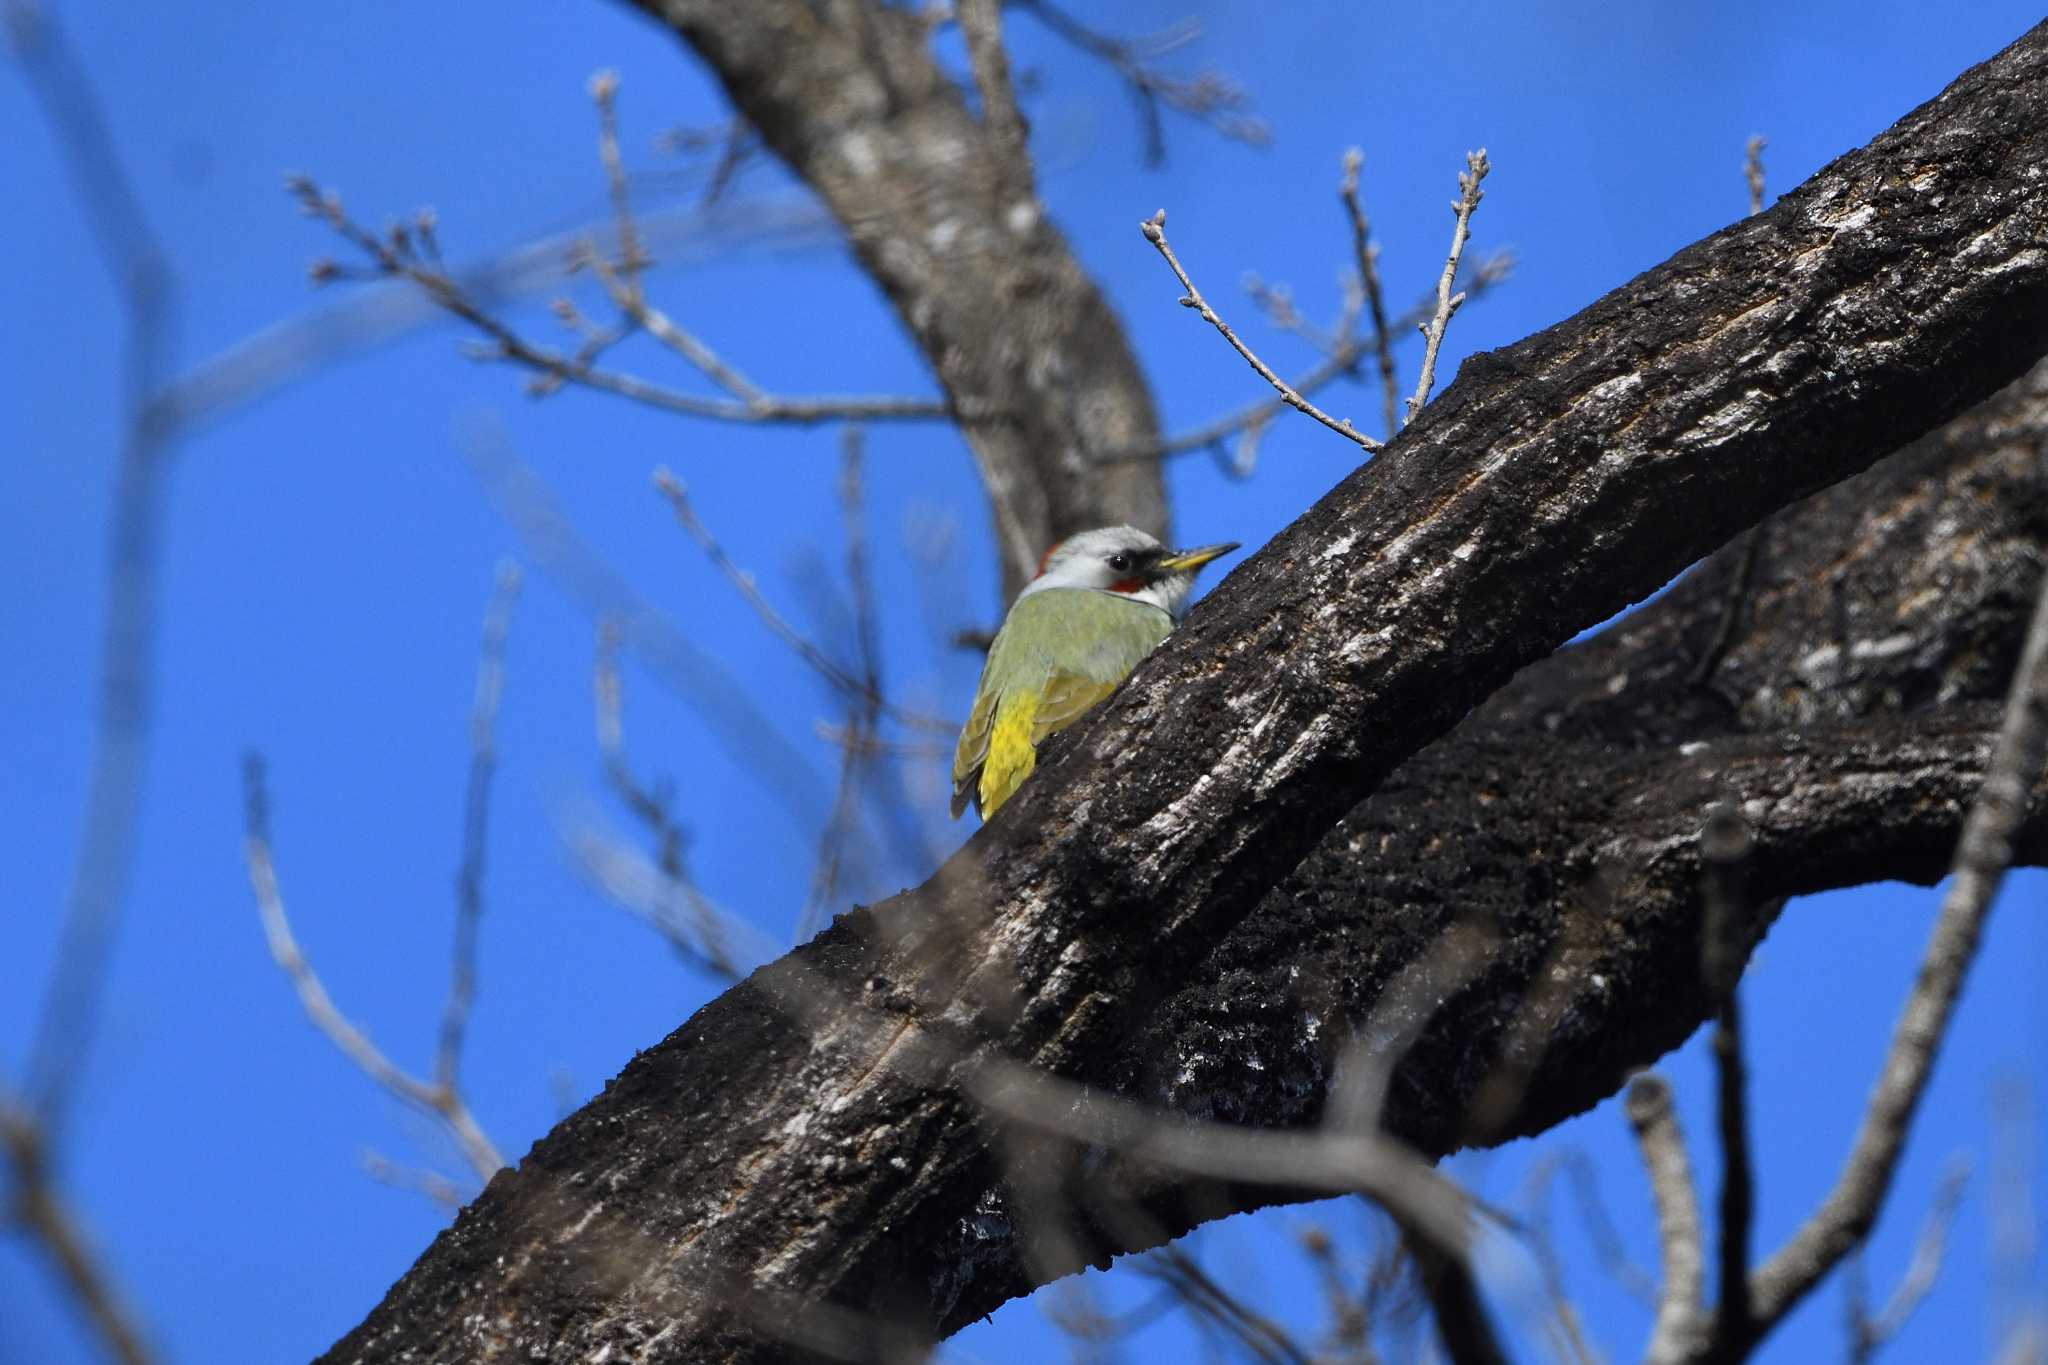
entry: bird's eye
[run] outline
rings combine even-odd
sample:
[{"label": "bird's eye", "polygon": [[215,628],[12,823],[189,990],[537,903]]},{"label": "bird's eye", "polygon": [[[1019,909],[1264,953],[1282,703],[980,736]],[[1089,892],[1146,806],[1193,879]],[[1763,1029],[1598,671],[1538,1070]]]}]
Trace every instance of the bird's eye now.
[{"label": "bird's eye", "polygon": [[1114,571],[1120,573],[1128,571],[1131,566],[1131,557],[1127,553],[1119,551],[1108,556],[1106,560],[1107,566]]}]

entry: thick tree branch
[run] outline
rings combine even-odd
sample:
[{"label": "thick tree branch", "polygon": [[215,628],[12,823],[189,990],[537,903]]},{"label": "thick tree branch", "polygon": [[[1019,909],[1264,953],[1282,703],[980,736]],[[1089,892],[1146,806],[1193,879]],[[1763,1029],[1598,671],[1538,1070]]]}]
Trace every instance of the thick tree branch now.
[{"label": "thick tree branch", "polygon": [[925,20],[913,11],[863,0],[759,0],[738,6],[716,0],[634,0],[693,46],[767,145],[818,192],[844,228],[857,259],[888,295],[958,411],[991,501],[1007,599],[1030,577],[1045,546],[1076,530],[1123,521],[1165,535],[1168,512],[1156,462],[1104,462],[1096,452],[1156,443],[1158,418],[1120,327],[1036,197],[1013,108],[986,93],[998,81],[992,4],[963,12],[990,119],[978,122],[930,54]]},{"label": "thick tree branch", "polygon": [[[925,887],[840,919],[817,941],[725,993],[498,1178],[331,1359],[506,1358],[758,1359],[785,1353],[738,1304],[762,1293],[828,1304],[878,1322],[951,1325],[1028,1286],[987,1147],[956,1068],[994,1052],[1084,1081],[1144,1087],[1173,1103],[1209,1100],[1208,1117],[1298,1122],[1320,1087],[1280,1099],[1206,1072],[1141,1071],[1113,1049],[1355,802],[1489,797],[1507,830],[1579,832],[1579,847],[1526,845],[1499,965],[1444,1011],[1394,1078],[1387,1126],[1426,1150],[1543,1126],[1611,1092],[1625,1069],[1686,1033],[1708,1009],[1699,980],[1697,826],[1710,799],[1735,790],[1756,839],[1751,888],[1762,899],[1874,875],[1932,876],[1976,786],[1995,718],[1963,704],[1922,722],[1891,715],[1767,736],[1738,733],[1723,702],[1677,750],[1627,749],[1602,739],[1475,732],[1463,768],[1408,762],[1510,677],[1778,506],[1854,471],[2008,381],[2048,344],[2048,215],[2034,171],[2048,152],[2048,27],[2043,27],[1760,215],[1706,240],[1544,334],[1472,361],[1408,431],[1225,582],[1108,705],[1047,756],[1036,779]],[[1466,888],[1443,887],[1370,930],[1379,979],[1441,931]],[[1134,1170],[1131,1185],[1165,1235],[1231,1205]],[[1485,719],[1532,711],[1587,682],[1551,673]],[[2022,857],[2040,854],[2038,803],[2017,836]],[[1363,849],[1381,835],[1354,814],[1339,838]],[[1561,809],[1574,762],[1592,779]],[[1436,854],[1440,870],[1492,866]],[[1536,980],[1563,984],[1525,1008]],[[1585,724],[1619,718],[1594,703]]]}]

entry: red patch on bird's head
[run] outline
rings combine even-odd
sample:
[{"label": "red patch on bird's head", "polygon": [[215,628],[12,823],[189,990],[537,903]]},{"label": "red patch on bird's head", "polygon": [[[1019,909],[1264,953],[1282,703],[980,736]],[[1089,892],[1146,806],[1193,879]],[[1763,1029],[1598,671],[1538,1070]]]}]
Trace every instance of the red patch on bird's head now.
[{"label": "red patch on bird's head", "polygon": [[1145,579],[1133,577],[1114,581],[1109,586],[1110,590],[1118,593],[1127,594],[1135,593],[1146,586]]},{"label": "red patch on bird's head", "polygon": [[1064,540],[1052,542],[1043,553],[1037,567],[1037,575],[1042,576],[1046,572],[1050,559],[1065,541]]}]

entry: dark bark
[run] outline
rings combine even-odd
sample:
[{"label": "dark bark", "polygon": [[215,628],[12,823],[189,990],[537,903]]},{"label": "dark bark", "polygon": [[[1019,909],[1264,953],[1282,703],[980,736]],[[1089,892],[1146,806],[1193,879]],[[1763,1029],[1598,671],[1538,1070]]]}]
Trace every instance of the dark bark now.
[{"label": "dark bark", "polygon": [[1034,572],[1043,549],[1067,533],[1124,522],[1167,536],[1168,511],[1158,462],[1098,462],[1094,453],[1146,445],[1159,435],[1151,396],[1116,319],[1037,199],[1031,164],[1015,135],[990,136],[930,54],[928,22],[912,7],[892,8],[861,0],[635,0],[639,7],[673,28],[708,64],[737,108],[771,148],[820,195],[839,221],[860,264],[887,294],[954,404],[989,494],[1007,601]]},{"label": "dark bark", "polygon": [[[1857,470],[2011,380],[2048,346],[2048,220],[2037,178],[2048,149],[2048,25],[1759,215],[1706,240],[1543,334],[1466,364],[1457,382],[1396,442],[1242,567],[932,882],[835,925],[705,1008],[496,1179],[330,1359],[768,1359],[830,1343],[875,1354],[874,1325],[938,1331],[992,1307],[1058,1266],[1026,1268],[963,1073],[990,1052],[1247,1122],[1301,1122],[1315,1115],[1326,1057],[1302,1045],[1304,1012],[1352,1020],[1458,907],[1489,916],[1502,932],[1493,960],[1409,1055],[1385,1118],[1432,1153],[1474,1136],[1535,1130],[1592,1102],[1704,1018],[1692,844],[1707,801],[1735,794],[1753,825],[1758,896],[1938,871],[1996,722],[1982,702],[2017,644],[2000,605],[2039,577],[2036,523],[1948,546],[1958,572],[1919,583],[1982,631],[1896,648],[1868,611],[1928,624],[1943,613],[1884,587],[1926,560],[1893,553],[1899,514],[1943,493],[1881,490],[1826,523],[1847,537],[1802,570],[1819,529],[1773,545],[1749,620],[1708,689],[1680,687],[1721,614],[1715,565],[1606,638],[1535,667],[1473,714],[1508,679],[1769,512]],[[1143,1219],[1096,1219],[1077,1255],[1162,1236],[1254,1198],[1129,1171],[1122,1190]],[[1257,974],[1320,961],[1338,991],[1270,990]],[[1883,607],[1796,606],[1815,583]],[[1838,623],[1839,677],[1811,637],[1815,619]],[[1118,1047],[1148,1022],[1171,1042]]]}]

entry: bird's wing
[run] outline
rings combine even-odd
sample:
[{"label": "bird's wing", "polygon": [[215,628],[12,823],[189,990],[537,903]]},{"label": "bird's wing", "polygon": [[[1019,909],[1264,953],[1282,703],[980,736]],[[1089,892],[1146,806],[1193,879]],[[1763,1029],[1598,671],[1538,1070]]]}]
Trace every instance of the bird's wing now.
[{"label": "bird's wing", "polygon": [[1122,682],[1122,676],[1107,681],[1084,674],[1055,671],[1048,676],[1031,720],[1030,740],[1034,748],[1051,735],[1063,729],[1112,692]]},{"label": "bird's wing", "polygon": [[[1171,617],[1150,604],[1091,590],[1051,589],[1018,600],[993,644],[969,718],[956,748],[951,809],[956,818],[973,799],[985,817],[992,814],[1034,768],[1036,747],[1114,691],[1135,665],[1171,631]],[[991,685],[991,677],[1008,679],[1008,692]],[[1047,650],[1048,644],[1061,646],[1057,662]]]},{"label": "bird's wing", "polygon": [[953,790],[950,805],[951,817],[958,819],[972,798],[989,751],[997,708],[1001,698],[1000,692],[990,686],[986,665],[974,703],[958,741],[953,768]]}]

